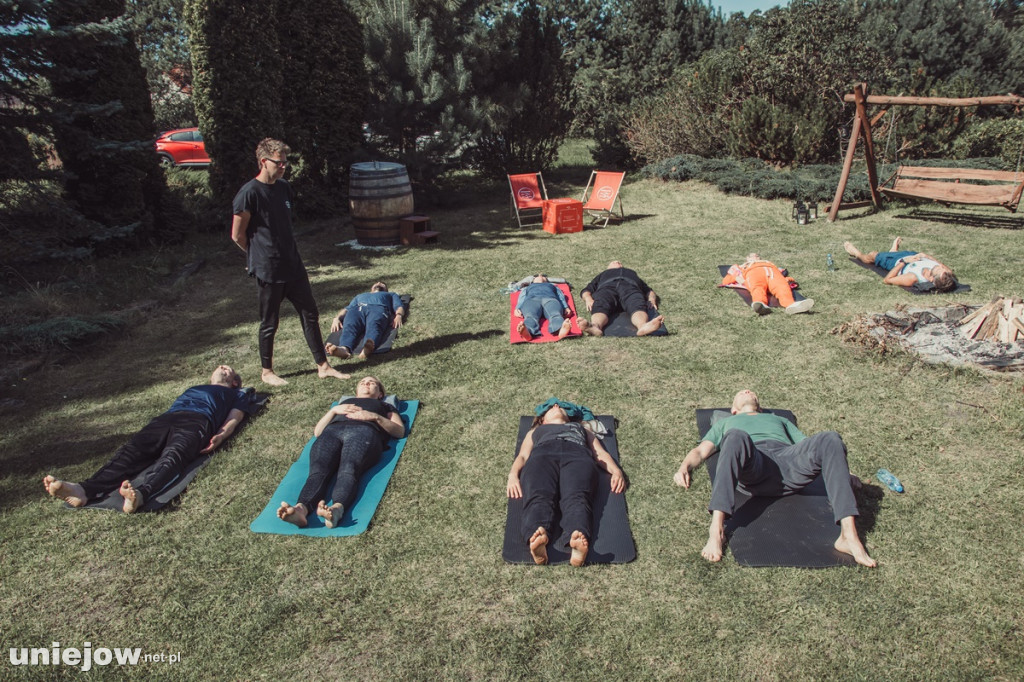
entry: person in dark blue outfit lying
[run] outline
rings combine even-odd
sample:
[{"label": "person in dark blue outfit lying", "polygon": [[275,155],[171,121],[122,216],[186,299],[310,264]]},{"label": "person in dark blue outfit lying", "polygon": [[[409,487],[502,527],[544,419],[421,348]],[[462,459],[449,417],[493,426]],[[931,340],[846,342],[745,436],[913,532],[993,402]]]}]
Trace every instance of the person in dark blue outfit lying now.
[{"label": "person in dark blue outfit lying", "polygon": [[[314,509],[328,528],[334,528],[340,522],[346,508],[353,503],[358,487],[359,478],[378,462],[388,440],[405,436],[405,427],[400,415],[393,407],[384,401],[385,393],[382,383],[376,377],[368,376],[358,382],[355,397],[347,399],[330,409],[319,421],[314,429],[315,440],[310,453],[310,471],[295,506],[283,500],[276,514],[283,520],[301,527],[306,527],[308,514]],[[337,479],[329,497],[327,496],[329,484],[336,473]]]},{"label": "person in dark blue outfit lying", "polygon": [[350,357],[351,353],[365,336],[364,346],[359,357],[366,360],[374,349],[384,342],[392,328],[396,329],[402,326],[405,311],[400,296],[389,292],[387,285],[383,282],[379,281],[373,284],[369,293],[360,294],[353,298],[347,307],[341,310],[332,323],[331,332],[343,331],[338,345],[327,343],[324,350],[329,354],[342,359]]}]

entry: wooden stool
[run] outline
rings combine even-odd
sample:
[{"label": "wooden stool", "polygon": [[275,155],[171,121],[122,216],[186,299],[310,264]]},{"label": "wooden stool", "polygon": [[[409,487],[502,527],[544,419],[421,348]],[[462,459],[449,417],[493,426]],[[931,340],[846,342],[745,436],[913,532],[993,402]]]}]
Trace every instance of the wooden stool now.
[{"label": "wooden stool", "polygon": [[411,215],[400,219],[400,239],[402,244],[408,246],[425,244],[437,243],[439,239],[439,232],[430,229],[430,218],[426,216],[416,215]]}]

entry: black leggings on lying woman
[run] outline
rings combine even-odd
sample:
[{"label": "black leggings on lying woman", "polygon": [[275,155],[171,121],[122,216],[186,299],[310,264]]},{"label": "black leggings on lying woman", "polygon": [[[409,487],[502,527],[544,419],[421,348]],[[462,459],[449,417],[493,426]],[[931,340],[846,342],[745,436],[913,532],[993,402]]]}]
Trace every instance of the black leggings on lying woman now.
[{"label": "black leggings on lying woman", "polygon": [[[327,499],[348,509],[354,500],[361,476],[379,462],[383,449],[380,430],[371,423],[347,420],[330,423],[313,444],[310,455],[310,472],[297,501],[303,504],[307,510],[315,510],[319,501]],[[329,484],[336,471],[337,479],[331,494],[327,495]]]}]

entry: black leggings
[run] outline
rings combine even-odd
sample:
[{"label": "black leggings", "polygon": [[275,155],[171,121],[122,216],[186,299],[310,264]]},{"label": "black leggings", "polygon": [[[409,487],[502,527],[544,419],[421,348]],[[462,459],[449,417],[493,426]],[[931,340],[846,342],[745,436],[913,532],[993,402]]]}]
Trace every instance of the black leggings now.
[{"label": "black leggings", "polygon": [[303,269],[300,276],[286,282],[268,283],[258,279],[261,323],[259,329],[259,351],[263,369],[273,369],[273,359],[274,339],[279,323],[280,306],[285,297],[292,303],[299,315],[305,338],[317,364],[320,365],[327,361],[322,335],[319,325],[319,315],[307,275]]},{"label": "black leggings", "polygon": [[[324,500],[343,505],[347,510],[355,498],[360,476],[379,461],[383,449],[380,431],[373,424],[352,420],[330,423],[313,444],[310,455],[310,472],[297,501],[303,504],[309,513],[315,510],[319,501]],[[330,481],[336,472],[337,479],[330,498],[325,497]]]},{"label": "black leggings", "polygon": [[537,450],[533,451],[520,473],[524,505],[522,532],[525,540],[529,540],[539,526],[551,532],[554,522],[556,505],[560,508],[563,536],[557,539],[554,546],[561,548],[567,547],[572,532],[579,530],[590,540],[592,520],[592,500],[597,478],[597,468],[593,458],[586,449],[568,447]]}]

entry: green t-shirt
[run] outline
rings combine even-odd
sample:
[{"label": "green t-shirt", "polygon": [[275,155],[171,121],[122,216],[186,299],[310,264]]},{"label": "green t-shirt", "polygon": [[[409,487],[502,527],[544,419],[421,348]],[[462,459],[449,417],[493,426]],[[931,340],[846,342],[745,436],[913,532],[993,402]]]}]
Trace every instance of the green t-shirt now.
[{"label": "green t-shirt", "polygon": [[744,413],[731,416],[716,422],[702,439],[710,442],[718,448],[726,432],[732,429],[738,429],[747,433],[754,442],[769,440],[779,441],[790,444],[795,444],[807,437],[793,423],[786,419],[770,413]]}]

